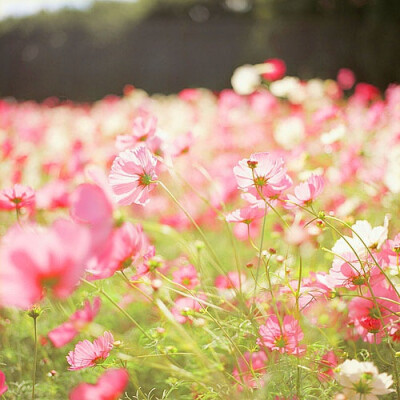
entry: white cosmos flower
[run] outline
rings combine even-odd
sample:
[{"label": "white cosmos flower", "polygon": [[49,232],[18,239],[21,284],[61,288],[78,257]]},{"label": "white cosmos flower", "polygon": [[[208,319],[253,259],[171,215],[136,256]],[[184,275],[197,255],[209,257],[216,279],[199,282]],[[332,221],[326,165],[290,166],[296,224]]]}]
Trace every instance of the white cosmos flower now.
[{"label": "white cosmos flower", "polygon": [[334,373],[334,377],[339,384],[343,386],[343,394],[345,394],[347,399],[368,400],[378,400],[378,396],[388,394],[395,391],[389,387],[392,386],[393,382],[392,376],[385,373],[378,374],[379,372],[375,365],[371,362],[362,362],[355,360],[347,360],[335,368]]},{"label": "white cosmos flower", "polygon": [[390,218],[390,215],[386,215],[385,217],[383,226],[372,227],[368,221],[364,220],[358,221],[351,227],[353,231],[352,237],[345,236],[337,241],[331,251],[336,254],[353,253],[352,247],[356,251],[359,256],[364,256],[368,254],[366,246],[371,249],[380,249],[380,248],[387,238],[388,234],[388,226]]},{"label": "white cosmos flower", "polygon": [[253,93],[257,89],[261,82],[261,78],[259,73],[256,67],[252,65],[247,64],[237,68],[234,72],[231,79],[231,84],[235,92],[241,95],[247,95]]}]

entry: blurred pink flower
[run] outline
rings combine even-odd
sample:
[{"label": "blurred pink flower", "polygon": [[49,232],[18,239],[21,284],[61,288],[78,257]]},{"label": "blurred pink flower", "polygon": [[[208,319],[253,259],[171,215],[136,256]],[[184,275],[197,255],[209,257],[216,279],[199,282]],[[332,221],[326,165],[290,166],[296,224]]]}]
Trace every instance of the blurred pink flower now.
[{"label": "blurred pink flower", "polygon": [[0,396],[7,392],[8,388],[8,387],[5,383],[5,377],[4,373],[0,370]]},{"label": "blurred pink flower", "polygon": [[324,180],[322,176],[312,174],[306,181],[299,184],[294,188],[294,195],[288,194],[288,200],[287,207],[298,205],[302,206],[310,204],[313,201],[320,195],[324,187]]},{"label": "blurred pink flower", "polygon": [[257,341],[259,345],[267,348],[272,351],[278,351],[283,354],[284,353],[300,356],[305,352],[305,347],[300,345],[299,342],[304,338],[304,334],[301,329],[298,321],[294,317],[287,315],[283,318],[282,325],[276,315],[271,315],[267,320],[265,324],[260,327],[259,331],[260,337]]},{"label": "blurred pink flower", "polygon": [[250,388],[260,388],[264,386],[264,381],[262,377],[266,372],[267,355],[263,351],[259,351],[254,353],[246,352],[243,358],[238,358],[238,364],[239,368],[236,367],[233,371],[232,375],[238,382],[238,390],[241,391],[243,390],[243,384]]},{"label": "blurred pink flower", "polygon": [[149,192],[157,185],[153,182],[157,179],[155,169],[157,161],[153,154],[144,145],[140,145],[132,150],[126,150],[120,153],[115,159],[112,165],[111,172],[109,176],[109,181],[115,196],[116,200],[119,205],[129,205],[133,203],[138,204],[143,206],[147,204],[149,200]]},{"label": "blurred pink flower", "polygon": [[23,229],[19,227],[12,227],[4,238],[0,250],[0,263],[2,267],[0,271],[0,303],[6,306],[13,306],[25,309],[40,301],[43,296],[45,289],[49,289],[55,297],[65,298],[73,292],[84,270],[85,262],[89,255],[90,245],[90,235],[87,229],[67,220],[59,219],[50,228],[44,229],[37,226],[27,226]]},{"label": "blurred pink flower", "polygon": [[187,265],[183,266],[180,267],[172,273],[173,278],[174,282],[178,283],[188,288],[188,289],[192,289],[199,285],[200,283],[197,272],[195,268],[192,264]]},{"label": "blurred pink flower", "polygon": [[35,192],[31,187],[19,184],[15,184],[13,187],[7,188],[0,191],[0,210],[12,210],[24,208],[33,208],[35,204]]},{"label": "blurred pink flower", "polygon": [[95,297],[92,305],[87,299],[85,301],[83,309],[77,311],[71,315],[68,321],[62,324],[48,333],[48,336],[53,345],[58,348],[65,345],[75,338],[82,329],[94,319],[100,310],[101,300],[99,297]]},{"label": "blurred pink flower", "polygon": [[69,370],[77,370],[89,367],[95,366],[100,363],[104,361],[108,356],[113,347],[114,339],[111,333],[106,331],[103,335],[94,341],[93,343],[88,340],[81,341],[76,345],[74,350],[69,352],[68,356],[66,357],[68,362],[70,365]]},{"label": "blurred pink flower", "polygon": [[346,68],[342,68],[338,71],[337,80],[337,81],[341,89],[347,90],[352,88],[355,83],[356,79],[354,72],[350,69]]},{"label": "blurred pink flower", "polygon": [[269,81],[273,81],[281,79],[285,76],[286,70],[286,65],[284,61],[280,59],[269,59],[264,62],[265,67],[267,67],[267,68],[266,72],[262,73],[262,77],[267,80]]},{"label": "blurred pink flower", "polygon": [[95,384],[83,383],[79,385],[74,389],[72,391],[69,396],[69,400],[117,400],[119,399],[128,383],[129,375],[125,369],[109,369],[101,376]]}]

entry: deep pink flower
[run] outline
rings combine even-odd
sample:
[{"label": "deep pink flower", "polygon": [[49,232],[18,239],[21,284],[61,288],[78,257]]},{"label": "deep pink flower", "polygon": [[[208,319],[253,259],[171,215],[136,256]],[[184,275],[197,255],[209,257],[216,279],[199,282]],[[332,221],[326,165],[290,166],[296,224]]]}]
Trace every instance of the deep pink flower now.
[{"label": "deep pink flower", "polygon": [[249,191],[258,198],[263,197],[275,198],[280,196],[284,190],[288,189],[292,184],[292,180],[287,174],[283,159],[266,152],[261,153],[255,153],[251,155],[249,159],[244,159],[240,161],[238,166],[235,166],[233,170],[238,184],[239,188],[245,191]]},{"label": "deep pink flower", "polygon": [[294,188],[294,195],[288,194],[287,196],[289,201],[287,206],[296,205],[301,205],[299,206],[307,205],[316,199],[321,193],[323,189],[324,185],[324,180],[322,176],[314,175],[314,174],[309,177],[307,181],[299,184]]},{"label": "deep pink flower", "polygon": [[12,228],[3,239],[0,254],[0,303],[6,306],[13,306],[25,309],[40,301],[43,296],[45,289],[51,289],[53,296],[60,298],[66,298],[74,291],[84,271],[85,263],[89,255],[91,239],[87,229],[69,221],[61,219],[56,221],[50,228],[45,229],[34,226],[27,226],[23,229],[19,227]]},{"label": "deep pink flower", "polygon": [[262,77],[267,80],[270,81],[274,81],[283,78],[286,72],[286,65],[284,61],[280,59],[269,59],[264,62],[264,66],[267,68],[267,72],[262,73]]},{"label": "deep pink flower", "polygon": [[19,184],[15,184],[13,187],[4,189],[0,191],[0,210],[12,210],[24,208],[33,208],[35,204],[35,192],[31,187]]},{"label": "deep pink flower", "polygon": [[118,205],[129,205],[133,203],[142,205],[143,206],[147,204],[149,200],[149,193],[155,186],[154,182],[157,178],[155,170],[157,160],[145,145],[140,145],[132,150],[128,149],[120,153],[115,159],[112,165],[111,172],[109,176],[109,181],[117,201]]},{"label": "deep pink flower", "polygon": [[272,351],[278,351],[281,353],[285,353],[300,356],[305,352],[305,347],[300,345],[299,342],[305,337],[300,327],[299,323],[294,317],[287,315],[283,318],[282,326],[276,315],[272,315],[267,320],[265,324],[260,327],[259,332],[261,338],[257,339],[257,343],[261,346],[265,347]]},{"label": "deep pink flower", "polygon": [[360,335],[365,342],[375,343],[379,343],[385,334],[384,328],[391,325],[391,323],[397,319],[396,313],[400,312],[400,306],[398,305],[399,299],[393,287],[388,285],[387,281],[381,280],[371,288],[377,302],[374,301],[372,295],[369,290],[363,297],[356,297],[352,299],[348,305],[349,313],[349,318]]},{"label": "deep pink flower", "polygon": [[66,357],[68,362],[70,365],[69,370],[77,370],[85,368],[94,366],[104,361],[108,356],[113,347],[114,339],[111,333],[106,331],[103,335],[94,341],[93,343],[88,340],[81,341],[76,345],[74,350],[69,352],[68,356]]},{"label": "deep pink flower", "polygon": [[69,398],[71,400],[117,400],[119,399],[128,383],[129,375],[125,369],[109,369],[99,378],[96,384],[83,383],[79,385],[70,393]]},{"label": "deep pink flower", "polygon": [[200,282],[198,276],[197,272],[195,268],[192,264],[187,265],[183,266],[180,267],[172,273],[174,282],[178,283],[188,288],[188,289],[192,289],[199,285]]},{"label": "deep pink flower", "polygon": [[8,388],[8,387],[5,383],[5,377],[4,373],[0,370],[0,396],[7,392]]},{"label": "deep pink flower", "polygon": [[86,299],[82,310],[78,310],[73,314],[72,314],[68,321],[62,324],[48,333],[48,336],[53,345],[58,348],[65,345],[75,338],[78,333],[87,326],[90,322],[94,320],[100,309],[101,301],[99,297],[95,297],[92,304]]},{"label": "deep pink flower", "polygon": [[338,364],[338,359],[337,357],[333,351],[327,351],[322,357],[319,362],[318,367],[318,379],[321,381],[326,381],[333,378],[334,374],[333,370]]}]

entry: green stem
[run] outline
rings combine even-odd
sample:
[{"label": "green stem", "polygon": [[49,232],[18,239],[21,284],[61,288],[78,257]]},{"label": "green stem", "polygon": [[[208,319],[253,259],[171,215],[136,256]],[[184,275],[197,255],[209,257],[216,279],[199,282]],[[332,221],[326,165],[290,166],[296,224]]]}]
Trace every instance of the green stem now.
[{"label": "green stem", "polygon": [[36,399],[35,398],[35,387],[36,381],[37,361],[37,316],[33,316],[34,326],[34,362],[33,366],[32,383],[32,400]]}]

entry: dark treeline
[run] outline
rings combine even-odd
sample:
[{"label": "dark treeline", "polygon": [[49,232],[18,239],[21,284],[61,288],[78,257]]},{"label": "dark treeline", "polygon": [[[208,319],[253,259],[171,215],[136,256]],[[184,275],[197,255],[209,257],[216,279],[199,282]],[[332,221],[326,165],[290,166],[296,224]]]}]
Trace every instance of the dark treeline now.
[{"label": "dark treeline", "polygon": [[[384,89],[390,82],[400,81],[400,2],[396,0],[284,0],[276,1],[258,0],[237,2],[219,1],[164,1],[146,0],[135,4],[98,3],[87,11],[64,10],[54,14],[42,13],[28,18],[5,20],[0,25],[0,96],[40,100],[52,96],[79,101],[91,101],[112,93],[119,94],[125,84],[129,83],[151,92],[169,93],[176,92],[185,87],[205,87],[216,90],[230,86],[230,77],[234,68],[242,64],[260,62],[267,58],[278,57],[286,60],[289,74],[307,78],[315,77],[334,78],[340,67],[352,67],[360,81],[367,81]],[[238,4],[244,6],[235,12],[226,5]]]}]

